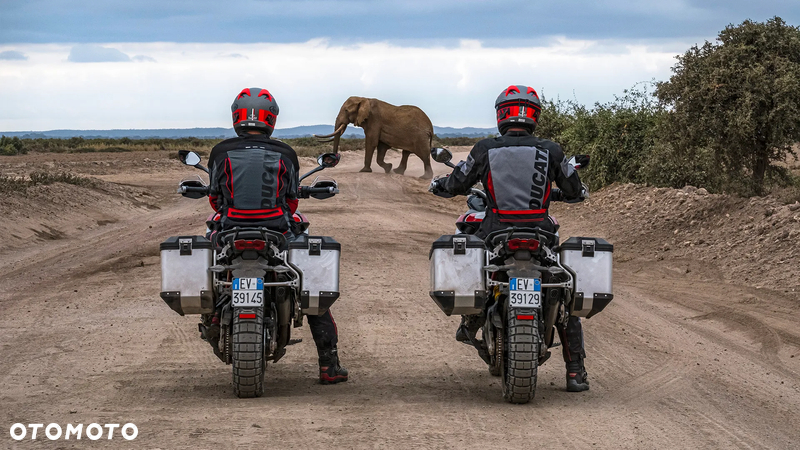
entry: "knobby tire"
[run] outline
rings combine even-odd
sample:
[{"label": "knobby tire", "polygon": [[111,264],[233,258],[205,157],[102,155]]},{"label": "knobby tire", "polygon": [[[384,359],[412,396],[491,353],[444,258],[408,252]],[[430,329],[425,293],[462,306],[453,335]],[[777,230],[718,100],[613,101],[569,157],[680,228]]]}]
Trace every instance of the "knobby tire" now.
[{"label": "knobby tire", "polygon": [[250,398],[263,396],[264,390],[264,376],[266,368],[266,362],[264,358],[263,323],[263,307],[256,310],[256,319],[240,319],[237,312],[234,312],[232,339],[233,352],[232,357],[234,393],[240,398]]},{"label": "knobby tire", "polygon": [[540,343],[540,335],[537,320],[518,320],[514,309],[506,306],[507,319],[506,328],[502,331],[505,338],[505,355],[503,359],[503,391],[504,399],[510,403],[521,404],[527,403],[534,398],[538,372],[538,362]]}]

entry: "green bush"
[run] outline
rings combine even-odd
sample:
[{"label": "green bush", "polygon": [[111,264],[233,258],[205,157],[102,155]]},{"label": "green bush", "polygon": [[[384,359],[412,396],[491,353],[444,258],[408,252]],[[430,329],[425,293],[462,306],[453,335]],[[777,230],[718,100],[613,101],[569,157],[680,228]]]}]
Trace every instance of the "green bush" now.
[{"label": "green bush", "polygon": [[739,25],[730,25],[720,32],[716,43],[707,42],[700,47],[694,46],[678,58],[678,62],[669,81],[659,83],[656,93],[661,101],[670,108],[669,133],[664,137],[676,147],[702,156],[701,149],[710,148],[721,170],[726,172],[729,184],[746,193],[764,194],[768,185],[778,180],[785,183],[787,178],[774,163],[782,161],[793,151],[791,146],[800,140],[800,28],[788,25],[777,16],[764,23],[747,20]]},{"label": "green bush", "polygon": [[644,169],[651,163],[651,156],[659,139],[658,126],[665,113],[650,92],[651,83],[639,83],[633,88],[625,91],[612,102],[595,104],[591,109],[572,101],[544,101],[539,125],[536,131],[538,136],[555,141],[561,145],[567,155],[576,154],[587,154],[591,156],[591,163],[588,169],[581,173],[581,178],[594,189],[616,182],[626,182],[645,183],[648,172]]},{"label": "green bush", "polygon": [[10,138],[3,135],[4,136],[0,136],[0,155],[16,155],[28,153],[22,140],[17,137]]}]

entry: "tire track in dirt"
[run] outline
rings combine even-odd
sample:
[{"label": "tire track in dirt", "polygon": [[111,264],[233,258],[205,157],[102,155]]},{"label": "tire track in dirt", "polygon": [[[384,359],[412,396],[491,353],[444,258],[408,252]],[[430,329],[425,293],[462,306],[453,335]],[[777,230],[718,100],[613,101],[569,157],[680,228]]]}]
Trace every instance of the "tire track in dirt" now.
[{"label": "tire track in dirt", "polygon": [[[791,448],[800,438],[800,365],[796,306],[778,293],[722,282],[715,269],[679,260],[656,262],[641,259],[627,247],[615,273],[616,298],[604,313],[584,322],[591,390],[577,395],[564,392],[564,369],[557,349],[540,371],[536,399],[526,406],[504,404],[498,379],[490,375],[474,350],[453,340],[458,318],[444,316],[428,296],[428,252],[435,237],[453,231],[455,218],[464,210],[463,198],[439,199],[425,192],[428,183],[411,177],[422,174],[421,164],[413,156],[407,176],[359,173],[364,154],[350,154],[326,175],[339,181],[342,194],[326,201],[301,201],[314,234],[331,235],[342,243],[341,297],[332,309],[340,331],[341,359],[353,376],[347,384],[318,386],[315,348],[307,327],[292,330],[303,342],[290,348],[282,361],[267,368],[265,397],[243,401],[232,397],[230,368],[217,361],[206,343],[197,338],[196,318],[176,316],[159,298],[158,243],[170,235],[203,233],[207,204],[176,197],[173,186],[193,172],[170,163],[148,175],[115,169],[103,180],[145,187],[160,208],[102,208],[103,218],[117,221],[81,231],[59,227],[66,236],[0,254],[6,276],[0,298],[5,321],[0,326],[2,424],[50,422],[67,423],[136,423],[140,431],[137,445],[150,448],[272,447],[305,449],[326,446],[349,448],[452,448],[487,444],[497,448],[561,447],[584,448],[715,448]],[[561,235],[604,235],[601,210],[554,208],[563,226]],[[93,447],[115,448],[114,442],[95,441]]]}]

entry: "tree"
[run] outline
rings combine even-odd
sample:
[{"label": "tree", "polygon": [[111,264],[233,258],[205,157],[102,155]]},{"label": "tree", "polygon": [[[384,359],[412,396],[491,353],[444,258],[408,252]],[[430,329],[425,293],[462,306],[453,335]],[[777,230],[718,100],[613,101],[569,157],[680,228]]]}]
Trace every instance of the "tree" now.
[{"label": "tree", "polygon": [[700,47],[694,46],[683,55],[677,57],[678,62],[672,69],[674,74],[669,81],[658,83],[655,95],[671,110],[669,116],[670,140],[676,148],[695,153],[704,148],[711,149],[718,163],[732,179],[742,180],[749,177],[752,192],[764,194],[765,177],[780,170],[771,163],[784,159],[792,150],[792,145],[800,140],[800,28],[787,25],[779,16],[762,23],[747,20],[736,26],[730,25],[720,32],[716,43],[707,42]]}]

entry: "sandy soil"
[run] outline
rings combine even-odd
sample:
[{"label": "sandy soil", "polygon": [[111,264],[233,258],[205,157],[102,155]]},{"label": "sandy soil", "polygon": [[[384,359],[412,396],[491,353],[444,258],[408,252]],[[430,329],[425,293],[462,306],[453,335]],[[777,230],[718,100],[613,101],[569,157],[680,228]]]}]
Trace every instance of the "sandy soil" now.
[{"label": "sandy soil", "polygon": [[[577,394],[564,392],[564,367],[556,356],[541,367],[536,399],[526,406],[503,403],[500,385],[472,349],[453,340],[458,318],[445,316],[428,297],[428,251],[434,238],[453,231],[455,218],[464,208],[463,199],[442,200],[429,194],[417,159],[406,176],[360,173],[364,154],[347,153],[339,167],[323,173],[340,181],[341,195],[327,201],[301,201],[315,234],[331,235],[342,243],[341,299],[332,308],[340,331],[340,354],[352,377],[348,383],[332,386],[316,385],[316,356],[308,328],[295,330],[304,341],[268,370],[265,397],[243,401],[232,396],[231,368],[220,363],[197,334],[196,317],[179,317],[161,301],[158,244],[169,235],[202,233],[208,205],[173,194],[179,179],[198,174],[163,153],[32,155],[0,159],[0,174],[23,174],[35,169],[68,170],[104,180],[96,189],[59,184],[33,187],[25,196],[11,196],[0,207],[7,229],[6,244],[0,252],[2,270],[0,345],[1,448],[473,448],[795,448],[800,445],[800,345],[797,244],[800,211],[780,204],[747,208],[749,200],[722,199],[671,190],[660,193],[636,186],[617,186],[598,193],[586,204],[553,207],[562,224],[562,235],[605,236],[615,244],[615,301],[602,313],[584,322],[591,390]],[[14,423],[135,423],[140,431],[136,441],[12,441],[7,430]],[[765,237],[756,251],[731,234],[747,225]]]}]

